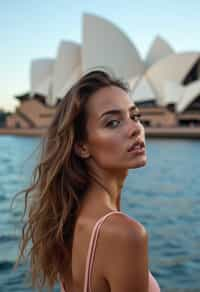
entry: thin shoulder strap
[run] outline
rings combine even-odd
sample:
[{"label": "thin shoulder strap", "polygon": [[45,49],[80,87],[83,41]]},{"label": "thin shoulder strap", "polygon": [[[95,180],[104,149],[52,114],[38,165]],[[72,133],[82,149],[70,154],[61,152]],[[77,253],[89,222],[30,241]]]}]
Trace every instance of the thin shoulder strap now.
[{"label": "thin shoulder strap", "polygon": [[96,247],[96,245],[99,233],[100,228],[103,223],[111,214],[118,213],[123,213],[120,211],[111,211],[99,219],[98,220],[95,224],[93,228],[88,251],[86,262],[85,276],[84,285],[84,292],[88,292],[87,288],[89,287],[89,292],[92,292],[91,287],[91,275],[94,259]]}]

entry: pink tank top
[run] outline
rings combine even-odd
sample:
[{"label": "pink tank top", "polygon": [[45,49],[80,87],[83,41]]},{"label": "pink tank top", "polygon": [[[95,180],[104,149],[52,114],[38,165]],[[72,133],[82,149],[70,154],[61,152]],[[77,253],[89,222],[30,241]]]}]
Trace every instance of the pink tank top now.
[{"label": "pink tank top", "polygon": [[[93,228],[88,251],[86,262],[85,278],[84,283],[84,288],[83,292],[92,292],[91,285],[91,273],[94,260],[96,245],[100,228],[103,223],[108,216],[112,215],[110,214],[118,213],[125,214],[120,211],[112,211],[110,212],[99,219],[97,221]],[[157,282],[149,270],[149,292],[160,292],[160,288]],[[61,292],[74,292],[72,291],[66,291],[63,286],[61,282],[60,281]]]}]

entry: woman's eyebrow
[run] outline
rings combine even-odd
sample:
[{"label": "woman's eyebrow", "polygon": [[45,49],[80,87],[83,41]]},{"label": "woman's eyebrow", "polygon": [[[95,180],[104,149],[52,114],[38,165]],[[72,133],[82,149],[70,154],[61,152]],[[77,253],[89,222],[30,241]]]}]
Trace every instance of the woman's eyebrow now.
[{"label": "woman's eyebrow", "polygon": [[[118,109],[115,109],[107,111],[102,114],[101,113],[100,119],[106,115],[111,114],[119,114],[123,113],[123,110]],[[138,110],[138,108],[134,105],[130,107],[129,110],[130,112],[134,110]]]}]

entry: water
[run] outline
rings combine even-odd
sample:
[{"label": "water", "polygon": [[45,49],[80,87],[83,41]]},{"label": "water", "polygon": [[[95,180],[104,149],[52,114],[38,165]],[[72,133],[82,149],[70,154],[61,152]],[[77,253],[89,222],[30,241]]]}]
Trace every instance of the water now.
[{"label": "water", "polygon": [[[200,169],[200,159],[199,155],[200,141],[194,140],[173,140],[147,139],[147,150],[148,162],[146,167],[129,171],[122,194],[122,210],[130,216],[144,224],[149,233],[149,268],[159,283],[162,291],[200,291],[200,230],[199,226],[200,218],[200,189],[199,185]],[[20,217],[23,202],[18,201],[11,212],[10,205],[11,199],[17,191],[21,190],[28,182],[34,165],[38,157],[36,153],[26,160],[40,142],[39,138],[7,136],[0,136],[0,292],[34,291],[23,284],[25,271],[29,268],[21,265],[16,272],[12,269],[17,253],[17,248],[19,241],[19,227],[16,222]],[[54,291],[58,291],[57,285]]]}]

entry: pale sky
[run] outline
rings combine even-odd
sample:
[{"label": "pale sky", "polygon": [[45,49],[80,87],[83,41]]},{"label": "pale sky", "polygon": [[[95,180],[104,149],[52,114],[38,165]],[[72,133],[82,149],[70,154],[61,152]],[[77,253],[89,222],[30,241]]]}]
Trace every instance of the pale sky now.
[{"label": "pale sky", "polygon": [[84,12],[96,14],[112,22],[125,32],[137,48],[144,59],[154,38],[159,35],[169,42],[176,52],[189,51],[200,51],[200,1],[196,0],[145,0],[115,0],[64,0],[1,0],[0,5],[0,107],[13,112],[17,102],[13,95],[19,95],[28,91],[30,87],[29,78],[30,64],[32,59],[47,57],[55,58],[58,46],[61,40],[71,40],[81,43],[82,21],[82,16]]}]

